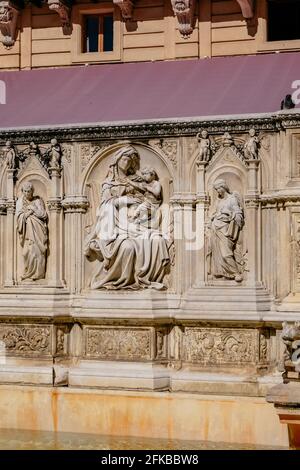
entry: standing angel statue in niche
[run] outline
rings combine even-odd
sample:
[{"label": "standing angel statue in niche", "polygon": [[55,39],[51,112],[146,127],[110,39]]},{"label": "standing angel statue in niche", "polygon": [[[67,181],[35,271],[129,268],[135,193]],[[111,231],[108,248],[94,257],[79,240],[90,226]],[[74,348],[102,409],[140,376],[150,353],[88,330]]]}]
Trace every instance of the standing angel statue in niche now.
[{"label": "standing angel statue in niche", "polygon": [[24,271],[21,280],[30,279],[34,281],[45,278],[46,268],[46,263],[48,240],[48,231],[47,222],[48,218],[43,200],[38,196],[34,196],[34,188],[31,182],[26,182],[22,188],[22,195],[17,201],[16,206],[17,228],[23,253],[24,265]]},{"label": "standing angel statue in niche", "polygon": [[240,282],[243,280],[243,270],[242,255],[237,248],[240,233],[244,225],[244,213],[240,195],[236,192],[231,192],[226,182],[220,179],[215,182],[214,187],[218,194],[218,200],[216,204],[215,211],[211,218],[211,222],[208,255],[208,274],[210,274],[215,278],[220,278],[231,279]]},{"label": "standing angel statue in niche", "polygon": [[152,169],[144,169],[141,176],[137,171],[140,163],[140,157],[136,149],[130,145],[123,147],[114,154],[108,173],[102,185],[101,202],[97,210],[95,223],[87,240],[85,254],[90,261],[98,260],[99,266],[92,279],[91,284],[91,289],[134,289],[151,288],[160,290],[165,288],[163,280],[169,269],[170,264],[169,241],[162,232],[159,222],[160,218],[161,188],[156,172]]}]

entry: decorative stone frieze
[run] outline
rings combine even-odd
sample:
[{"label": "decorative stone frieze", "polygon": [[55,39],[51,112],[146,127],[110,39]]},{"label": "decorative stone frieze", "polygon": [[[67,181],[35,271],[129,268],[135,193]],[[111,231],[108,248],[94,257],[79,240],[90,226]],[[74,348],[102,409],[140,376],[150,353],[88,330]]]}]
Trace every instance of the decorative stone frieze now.
[{"label": "decorative stone frieze", "polygon": [[85,327],[85,343],[86,357],[110,360],[151,360],[152,356],[152,332],[150,328],[126,328],[94,327]]},{"label": "decorative stone frieze", "polygon": [[149,141],[149,145],[150,145],[154,148],[160,150],[158,151],[162,151],[167,158],[174,166],[175,167],[177,167],[178,149],[178,144],[177,140],[173,139],[150,139]]},{"label": "decorative stone frieze", "polygon": [[15,44],[16,35],[17,23],[20,11],[16,4],[9,0],[0,0],[0,29],[2,36],[1,40],[2,44],[8,48],[10,48]]},{"label": "decorative stone frieze", "polygon": [[0,324],[0,341],[4,342],[7,355],[8,354],[14,354],[27,356],[28,355],[35,355],[46,356],[51,354],[51,331],[49,326],[18,325],[10,325]]},{"label": "decorative stone frieze", "polygon": [[284,129],[300,127],[300,114],[296,113],[292,115],[275,114],[268,117],[262,118],[261,117],[230,120],[223,119],[211,121],[187,121],[167,122],[131,123],[127,125],[118,125],[112,126],[104,123],[100,125],[62,128],[53,130],[49,129],[33,129],[25,131],[2,130],[0,137],[0,145],[5,145],[6,141],[13,139],[15,144],[25,144],[29,141],[38,141],[41,143],[47,143],[54,137],[62,141],[72,141],[76,140],[81,141],[93,140],[98,139],[109,140],[114,139],[118,141],[124,139],[157,139],[157,136],[162,134],[166,137],[178,137],[195,135],[196,136],[200,129],[206,129],[210,135],[223,135],[226,128],[229,133],[247,133],[252,127],[257,131],[268,132],[278,132]]},{"label": "decorative stone frieze", "polygon": [[194,362],[207,365],[227,364],[254,363],[257,357],[257,335],[256,330],[220,328],[185,328],[183,340],[184,346],[184,357],[187,362]]}]

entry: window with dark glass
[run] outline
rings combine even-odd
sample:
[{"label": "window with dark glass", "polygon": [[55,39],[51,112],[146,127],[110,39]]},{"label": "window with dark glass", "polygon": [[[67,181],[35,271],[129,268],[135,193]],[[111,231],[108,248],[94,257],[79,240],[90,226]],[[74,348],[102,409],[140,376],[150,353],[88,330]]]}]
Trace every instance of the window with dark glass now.
[{"label": "window with dark glass", "polygon": [[268,41],[272,41],[293,40],[300,39],[300,0],[268,0]]},{"label": "window with dark glass", "polygon": [[101,15],[84,15],[83,34],[83,52],[109,52],[113,51],[113,14],[105,14]]}]

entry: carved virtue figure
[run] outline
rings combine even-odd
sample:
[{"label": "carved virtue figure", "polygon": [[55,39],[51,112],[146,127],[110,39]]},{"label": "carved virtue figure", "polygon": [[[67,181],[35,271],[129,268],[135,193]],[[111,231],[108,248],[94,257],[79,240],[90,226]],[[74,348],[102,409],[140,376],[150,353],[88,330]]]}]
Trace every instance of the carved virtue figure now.
[{"label": "carved virtue figure", "polygon": [[244,155],[247,160],[253,160],[258,159],[258,152],[260,140],[256,134],[256,130],[254,129],[250,129],[249,133],[249,137],[246,141],[244,145]]},{"label": "carved virtue figure", "polygon": [[109,289],[134,289],[149,288],[164,289],[163,279],[170,265],[170,258],[168,250],[168,241],[156,223],[159,218],[157,214],[148,213],[147,223],[141,223],[138,214],[154,204],[158,204],[159,188],[153,172],[144,173],[145,182],[137,172],[140,160],[138,152],[130,144],[116,151],[107,176],[102,185],[102,201],[97,210],[97,217],[95,225],[87,242],[85,255],[91,260],[98,259],[100,266],[92,279],[91,286],[94,289],[104,288]]},{"label": "carved virtue figure", "polygon": [[209,161],[211,157],[211,144],[210,140],[208,136],[208,131],[204,130],[199,134],[198,135],[198,139],[200,144],[199,159],[200,161],[209,162]]},{"label": "carved virtue figure", "polygon": [[6,162],[8,169],[15,169],[16,167],[16,152],[11,142],[12,141],[7,141],[6,144],[6,146],[4,150],[6,155]]},{"label": "carved virtue figure", "polygon": [[211,219],[211,221],[208,256],[209,260],[209,266],[208,273],[217,278],[233,279],[238,282],[241,282],[243,278],[242,274],[243,270],[242,267],[241,256],[236,248],[240,233],[244,224],[244,215],[239,193],[235,192],[231,193],[230,189],[224,180],[217,180],[214,185],[214,189],[217,191],[219,200],[216,205],[216,209]]},{"label": "carved virtue figure", "polygon": [[26,182],[22,188],[22,195],[17,201],[16,207],[17,229],[19,234],[20,242],[23,251],[24,267],[24,272],[21,278],[23,280],[27,279],[36,280],[45,278],[46,268],[46,263],[48,240],[47,214],[45,208],[43,200],[38,196],[34,196],[34,188],[31,182]]}]

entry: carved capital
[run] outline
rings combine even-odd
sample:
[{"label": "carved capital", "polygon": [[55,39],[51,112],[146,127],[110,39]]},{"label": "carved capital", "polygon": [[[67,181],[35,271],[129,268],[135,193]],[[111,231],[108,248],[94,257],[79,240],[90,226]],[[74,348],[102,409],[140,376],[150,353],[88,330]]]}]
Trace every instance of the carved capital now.
[{"label": "carved capital", "polygon": [[7,200],[6,198],[2,198],[1,200],[0,198],[0,215],[6,215],[7,211]]},{"label": "carved capital", "polygon": [[195,4],[195,0],[171,0],[173,11],[177,18],[179,30],[181,34],[184,38],[188,38],[193,31],[193,23]]},{"label": "carved capital", "polygon": [[48,0],[48,5],[50,10],[57,12],[60,18],[63,31],[64,34],[67,35],[71,34],[72,25],[71,22],[71,3],[67,0]]},{"label": "carved capital", "polygon": [[240,6],[242,13],[242,14],[245,19],[249,19],[253,18],[254,14],[254,1],[252,0],[237,0],[237,2]]},{"label": "carved capital", "polygon": [[48,200],[47,203],[48,210],[51,212],[60,212],[62,208],[62,204],[60,198],[52,198]]},{"label": "carved capital", "polygon": [[9,48],[13,46],[15,42],[16,31],[18,16],[20,11],[10,0],[6,1],[7,0],[0,0],[0,29],[2,36],[1,41],[5,47]]},{"label": "carved capital", "polygon": [[84,196],[76,196],[72,197],[68,197],[63,200],[62,203],[63,208],[66,213],[84,213],[86,212],[89,205],[89,203],[86,197]]},{"label": "carved capital", "polygon": [[245,198],[245,205],[247,208],[254,209],[258,209],[260,204],[260,202],[259,197],[253,197],[249,196]]},{"label": "carved capital", "polygon": [[113,3],[119,7],[121,11],[122,18],[126,21],[130,20],[132,18],[134,5],[134,0],[113,0]]},{"label": "carved capital", "polygon": [[14,199],[9,199],[6,201],[6,205],[7,213],[14,214],[15,212],[16,207],[16,203]]}]

